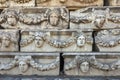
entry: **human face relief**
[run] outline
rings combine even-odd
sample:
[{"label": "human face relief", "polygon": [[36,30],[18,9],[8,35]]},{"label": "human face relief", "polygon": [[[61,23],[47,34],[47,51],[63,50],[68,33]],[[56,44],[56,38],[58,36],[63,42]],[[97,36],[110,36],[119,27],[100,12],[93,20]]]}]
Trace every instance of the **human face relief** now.
[{"label": "human face relief", "polygon": [[77,38],[77,45],[80,47],[84,46],[85,42],[85,36],[81,35]]},{"label": "human face relief", "polygon": [[59,15],[57,13],[53,12],[54,13],[51,13],[49,17],[49,21],[52,26],[54,26],[58,25],[59,19]]},{"label": "human face relief", "polygon": [[25,72],[26,72],[28,68],[28,64],[24,61],[20,61],[19,63],[19,67],[20,71],[24,73]]},{"label": "human face relief", "polygon": [[35,46],[39,48],[42,47],[44,42],[42,37],[38,36],[36,36],[35,41]]},{"label": "human face relief", "polygon": [[80,65],[80,68],[83,73],[84,73],[88,72],[90,67],[89,68],[89,64],[86,60],[84,63],[83,61]]},{"label": "human face relief", "polygon": [[15,26],[17,23],[16,17],[12,15],[9,15],[7,18],[7,23],[12,26]]},{"label": "human face relief", "polygon": [[9,38],[6,36],[5,35],[2,39],[2,46],[7,47],[11,46],[10,45],[10,38]]}]

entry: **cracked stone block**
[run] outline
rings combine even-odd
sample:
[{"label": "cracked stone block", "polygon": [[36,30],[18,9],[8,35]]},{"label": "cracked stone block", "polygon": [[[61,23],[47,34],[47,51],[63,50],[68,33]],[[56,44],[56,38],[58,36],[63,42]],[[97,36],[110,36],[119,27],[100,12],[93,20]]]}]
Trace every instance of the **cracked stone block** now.
[{"label": "cracked stone block", "polygon": [[0,30],[0,51],[19,51],[18,40],[19,42],[19,31],[17,30]]}]

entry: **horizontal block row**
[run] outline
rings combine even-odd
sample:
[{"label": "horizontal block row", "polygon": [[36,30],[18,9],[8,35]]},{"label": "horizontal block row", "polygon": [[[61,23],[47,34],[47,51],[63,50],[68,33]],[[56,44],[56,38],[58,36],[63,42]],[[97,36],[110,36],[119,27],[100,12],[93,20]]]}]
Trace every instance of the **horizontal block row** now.
[{"label": "horizontal block row", "polygon": [[80,7],[95,6],[102,6],[103,4],[103,0],[11,0],[13,1],[9,0],[1,0],[0,3],[0,8],[11,7],[16,7],[17,6],[28,7],[26,6],[31,7],[35,7],[40,6],[44,7],[47,6],[47,8],[49,4],[49,7],[52,6],[66,6],[71,9],[78,9]]},{"label": "horizontal block row", "polygon": [[69,12],[67,8],[63,7],[41,7],[37,8],[8,8],[3,10],[0,15],[0,22],[1,28],[8,29],[20,29],[25,30],[31,29],[29,30],[38,29],[55,29],[59,30],[64,29],[72,29],[91,30],[109,29],[111,29],[120,28],[120,7],[93,7],[82,9],[75,11],[71,11]]},{"label": "horizontal block row", "polygon": [[[97,46],[95,47],[99,49],[95,51],[106,52],[118,52],[120,51],[119,47],[120,41],[120,29],[111,29],[107,30],[102,30],[95,32],[97,33],[92,33],[92,31],[88,31],[74,30],[40,30],[32,30],[34,31],[27,30],[29,31],[25,30],[20,31],[18,30],[0,30],[0,51],[13,51],[30,52],[90,52],[92,51],[94,47],[93,46],[95,45]],[[93,34],[94,36],[91,35]],[[94,42],[94,45],[93,44]]]},{"label": "horizontal block row", "polygon": [[[31,75],[41,75],[39,76],[50,75],[50,76],[57,75],[55,76],[59,75],[60,71],[60,67],[62,68],[63,66],[63,70],[66,75],[71,76],[69,75],[76,76],[111,76],[120,76],[120,57],[120,53],[65,53],[62,55],[64,59],[64,63],[59,61],[63,59],[60,57],[59,53],[21,53],[17,52],[19,53],[0,53],[0,63],[1,61],[0,68],[0,74],[5,75]],[[62,64],[62,66],[59,65]]]}]

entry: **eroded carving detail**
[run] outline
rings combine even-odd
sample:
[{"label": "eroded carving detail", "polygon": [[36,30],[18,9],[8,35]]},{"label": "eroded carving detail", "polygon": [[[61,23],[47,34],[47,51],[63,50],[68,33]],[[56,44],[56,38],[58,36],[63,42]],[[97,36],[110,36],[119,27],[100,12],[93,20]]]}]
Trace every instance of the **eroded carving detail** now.
[{"label": "eroded carving detail", "polygon": [[98,33],[96,37],[95,38],[96,44],[100,45],[98,46],[107,47],[113,47],[117,46],[120,42],[120,38],[119,33],[120,35],[120,30],[119,29],[116,29],[112,30],[103,30],[99,32]]},{"label": "eroded carving detail", "polygon": [[[92,37],[83,35],[83,33],[82,32],[76,33],[78,35],[74,36],[76,35],[71,35],[70,38],[62,40],[58,38],[59,39],[55,39],[51,37],[50,32],[47,33],[46,31],[46,33],[42,32],[28,32],[30,33],[28,38],[24,39],[21,40],[21,47],[24,47],[28,45],[34,41],[35,41],[36,48],[37,46],[38,48],[42,47],[44,42],[45,42],[51,46],[55,47],[56,48],[64,48],[74,45],[72,44],[76,44],[80,47],[82,47],[86,44],[84,43],[91,44],[92,44],[93,40],[92,41]],[[62,36],[61,34],[60,36]]]},{"label": "eroded carving detail", "polygon": [[18,51],[18,42],[19,36],[18,31],[11,30],[11,31],[8,30],[4,31],[6,30],[1,30],[0,33],[0,51]]},{"label": "eroded carving detail", "polygon": [[39,70],[40,71],[46,71],[54,69],[58,67],[59,65],[59,56],[55,58],[57,59],[52,62],[47,64],[42,63],[38,63],[35,61],[34,60],[31,56],[15,56],[14,60],[13,60],[9,63],[5,64],[1,64],[0,66],[0,70],[9,70],[17,66],[18,66],[21,72],[25,73],[28,69],[30,66],[34,68],[35,69]]},{"label": "eroded carving detail", "polygon": [[120,68],[120,60],[119,59],[115,61],[108,63],[103,63],[97,60],[96,60],[95,56],[90,56],[92,57],[88,56],[75,56],[75,57],[72,61],[65,63],[64,70],[67,70],[65,71],[73,69],[77,67],[77,68],[81,69],[82,72],[85,73],[89,71],[90,67],[105,71],[112,71]]}]

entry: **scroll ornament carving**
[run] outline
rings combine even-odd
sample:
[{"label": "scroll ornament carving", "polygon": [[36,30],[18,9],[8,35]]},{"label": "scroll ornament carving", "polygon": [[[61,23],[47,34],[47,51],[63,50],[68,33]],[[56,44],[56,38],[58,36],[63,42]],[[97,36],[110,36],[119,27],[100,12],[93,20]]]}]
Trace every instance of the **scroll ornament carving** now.
[{"label": "scroll ornament carving", "polygon": [[[86,23],[91,23],[92,21],[91,15],[90,14],[86,14],[88,15],[78,17],[74,16],[71,15],[70,17],[70,21],[73,23],[77,23],[77,24],[81,23],[88,24]],[[81,14],[82,14],[82,13],[81,12]]]},{"label": "scroll ornament carving", "polygon": [[[70,38],[63,40],[50,38],[52,37],[46,33],[39,32],[35,32],[38,34],[32,33],[34,34],[29,34],[29,37],[25,39],[21,40],[21,47],[24,47],[28,45],[34,41],[39,41],[35,43],[40,43],[38,44],[39,46],[36,45],[36,47],[40,48],[41,47],[42,47],[44,42],[48,43],[49,45],[57,48],[65,48],[70,46],[76,43],[79,47],[82,47],[86,44],[84,43],[92,44],[93,42],[92,37],[88,36],[85,36],[82,34],[75,36],[70,36]],[[39,39],[36,38],[39,37]]]},{"label": "scroll ornament carving", "polygon": [[97,36],[95,37],[96,41],[96,42],[99,46],[106,47],[114,47],[118,45],[119,43],[120,45],[120,38],[119,33],[120,35],[120,30],[114,29],[116,30],[105,30],[98,32]]},{"label": "scroll ornament carving", "polygon": [[99,0],[74,0],[81,3],[83,3],[88,4],[93,3]]},{"label": "scroll ornament carving", "polygon": [[35,69],[39,70],[40,71],[47,71],[57,68],[59,65],[59,57],[56,57],[56,60],[52,62],[47,64],[39,63],[35,62],[31,56],[15,56],[14,60],[9,63],[5,64],[0,64],[0,70],[9,70],[17,66],[18,66],[21,72],[25,73],[28,69],[30,66],[34,68]]},{"label": "scroll ornament carving", "polygon": [[[90,65],[87,66],[92,67],[100,70],[107,71],[112,71],[120,68],[120,60],[119,59],[115,61],[108,63],[103,63],[99,61],[96,60],[95,56],[90,56],[92,57],[88,56],[90,57],[83,56],[85,57],[77,56],[75,56],[75,57],[72,61],[65,63],[64,70],[68,71],[69,70],[73,69],[77,67],[81,69],[82,67],[81,66],[83,65],[80,65],[84,62],[86,62]],[[80,70],[83,72],[87,72],[85,71],[84,70],[87,70],[88,72],[88,69],[84,69],[82,70],[84,71]],[[86,68],[86,67],[85,66],[85,68]]]},{"label": "scroll ornament carving", "polygon": [[15,2],[15,3],[22,4],[27,3],[33,0],[11,0]]}]

